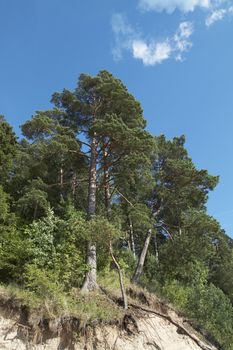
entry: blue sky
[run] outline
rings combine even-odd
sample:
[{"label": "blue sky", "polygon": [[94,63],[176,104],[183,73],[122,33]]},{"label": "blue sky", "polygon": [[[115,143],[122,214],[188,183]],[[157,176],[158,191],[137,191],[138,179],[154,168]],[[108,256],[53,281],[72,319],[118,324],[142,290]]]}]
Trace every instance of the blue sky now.
[{"label": "blue sky", "polygon": [[233,236],[233,164],[232,160],[233,132],[233,1],[225,0],[88,0],[84,1],[74,0],[0,0],[0,111],[14,127],[15,131],[19,133],[18,126],[31,117],[35,110],[49,109],[51,94],[64,88],[74,88],[80,73],[96,74],[100,69],[107,69],[124,81],[128,88],[141,103],[148,123],[148,128],[154,135],[165,134],[169,138],[183,134],[187,136],[187,147],[196,165],[200,168],[207,168],[211,174],[220,175],[220,183],[217,188],[210,196],[208,211],[219,220],[227,233]]}]

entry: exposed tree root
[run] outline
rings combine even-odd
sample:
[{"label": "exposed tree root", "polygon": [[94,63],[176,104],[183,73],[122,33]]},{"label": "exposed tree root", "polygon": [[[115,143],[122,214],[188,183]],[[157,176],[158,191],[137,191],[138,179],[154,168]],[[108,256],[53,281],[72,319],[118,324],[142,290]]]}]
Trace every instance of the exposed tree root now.
[{"label": "exposed tree root", "polygon": [[149,309],[132,303],[129,303],[129,306],[136,309],[149,313],[153,314],[157,316],[167,320],[172,324],[177,327],[178,331],[179,332],[187,336],[195,342],[201,349],[206,350],[213,350],[213,348],[206,345],[201,341],[194,335],[192,334],[184,327],[179,323],[175,321],[168,315],[163,314],[154,310]]},{"label": "exposed tree root", "polygon": [[[153,314],[164,319],[165,319],[175,326],[177,327],[177,331],[178,333],[183,334],[187,336],[195,342],[201,349],[206,350],[213,350],[213,347],[211,347],[205,344],[200,340],[193,334],[189,332],[186,328],[179,323],[175,321],[168,315],[164,313],[138,305],[133,303],[129,303],[128,306],[135,309],[140,310],[147,313]],[[120,300],[109,293],[105,288],[101,287],[100,286],[101,291],[112,301],[118,304],[118,305],[121,304],[121,300]],[[141,301],[148,305],[149,305],[149,302],[145,295],[142,293],[143,297],[143,299],[140,293]],[[123,323],[123,328],[127,331],[128,325],[127,327],[124,323],[124,319],[125,319],[126,322],[126,319],[129,314],[128,314],[124,316]],[[132,288],[130,291],[130,295],[136,297],[134,296],[138,294],[133,292]],[[135,320],[133,321],[134,325],[136,323],[135,319],[134,319],[131,314],[131,319]],[[137,324],[133,329],[138,331]],[[134,333],[136,332],[130,332],[132,333],[130,334]]]}]

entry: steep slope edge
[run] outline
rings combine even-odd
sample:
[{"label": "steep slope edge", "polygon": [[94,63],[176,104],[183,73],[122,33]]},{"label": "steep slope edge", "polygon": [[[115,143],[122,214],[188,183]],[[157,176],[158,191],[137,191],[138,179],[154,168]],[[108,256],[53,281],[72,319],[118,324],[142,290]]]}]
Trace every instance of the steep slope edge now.
[{"label": "steep slope edge", "polygon": [[188,323],[173,310],[168,308],[165,313],[155,309],[150,309],[141,305],[131,303],[130,308],[119,323],[115,322],[108,324],[96,321],[89,325],[81,325],[80,320],[75,317],[65,316],[57,318],[43,319],[38,316],[29,314],[27,308],[10,308],[9,305],[2,305],[0,311],[0,349],[19,350],[26,350],[30,349],[37,350],[100,350],[104,349],[125,350],[144,350],[148,349],[167,350],[217,350],[217,348],[200,339],[203,338],[196,333]]}]

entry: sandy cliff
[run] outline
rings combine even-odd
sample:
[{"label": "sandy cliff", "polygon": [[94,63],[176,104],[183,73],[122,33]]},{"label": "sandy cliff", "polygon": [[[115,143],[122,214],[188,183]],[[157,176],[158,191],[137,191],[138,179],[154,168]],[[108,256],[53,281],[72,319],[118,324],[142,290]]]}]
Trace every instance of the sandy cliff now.
[{"label": "sandy cliff", "polygon": [[125,315],[121,325],[109,325],[96,323],[91,327],[86,327],[84,332],[75,331],[75,326],[78,330],[78,320],[70,318],[44,320],[39,322],[37,326],[31,326],[29,321],[21,323],[23,317],[15,312],[13,317],[9,312],[1,312],[0,323],[0,350],[26,350],[30,349],[39,350],[100,350],[104,349],[121,350],[156,350],[217,350],[214,346],[207,344],[185,321],[171,309],[165,316],[158,311],[139,307],[135,308],[131,306],[131,310]]}]

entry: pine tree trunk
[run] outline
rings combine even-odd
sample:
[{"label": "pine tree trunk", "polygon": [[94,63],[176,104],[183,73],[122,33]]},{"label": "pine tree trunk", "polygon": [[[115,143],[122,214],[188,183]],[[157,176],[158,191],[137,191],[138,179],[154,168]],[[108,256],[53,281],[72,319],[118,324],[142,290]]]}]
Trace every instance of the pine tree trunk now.
[{"label": "pine tree trunk", "polygon": [[111,209],[110,199],[111,199],[110,191],[109,178],[109,170],[107,162],[107,151],[105,148],[104,153],[104,185],[105,203],[105,208],[107,216],[107,218],[109,218]]},{"label": "pine tree trunk", "polygon": [[[91,147],[91,158],[89,176],[89,181],[88,204],[88,208],[87,212],[89,221],[95,215],[96,209],[96,199],[97,177],[97,141],[95,135],[92,140]],[[87,249],[87,262],[91,271],[87,272],[82,290],[83,292],[87,292],[95,290],[98,288],[97,281],[97,263],[96,248],[96,244],[89,242]]]},{"label": "pine tree trunk", "polygon": [[96,244],[90,242],[88,243],[87,252],[87,263],[89,266],[91,271],[87,272],[84,283],[82,288],[82,292],[89,292],[98,289],[97,280],[97,263],[96,248]]},{"label": "pine tree trunk", "polygon": [[95,214],[96,210],[96,198],[97,178],[97,141],[95,135],[94,136],[91,145],[91,159],[89,175],[89,182],[88,201],[88,217],[89,221]]},{"label": "pine tree trunk", "polygon": [[130,217],[129,218],[129,227],[130,231],[129,229],[130,233],[130,247],[133,254],[134,259],[136,259],[135,243],[134,238],[134,233],[132,221]]},{"label": "pine tree trunk", "polygon": [[152,234],[152,230],[150,229],[149,228],[144,244],[139,260],[134,274],[132,278],[132,282],[134,283],[138,283],[141,275],[143,271],[145,260],[147,253],[148,249]]},{"label": "pine tree trunk", "polygon": [[62,202],[64,200],[63,191],[64,175],[64,170],[61,166],[60,171],[60,198]]},{"label": "pine tree trunk", "polygon": [[154,249],[155,253],[156,263],[159,264],[159,254],[158,247],[157,236],[157,232],[154,236]]}]

